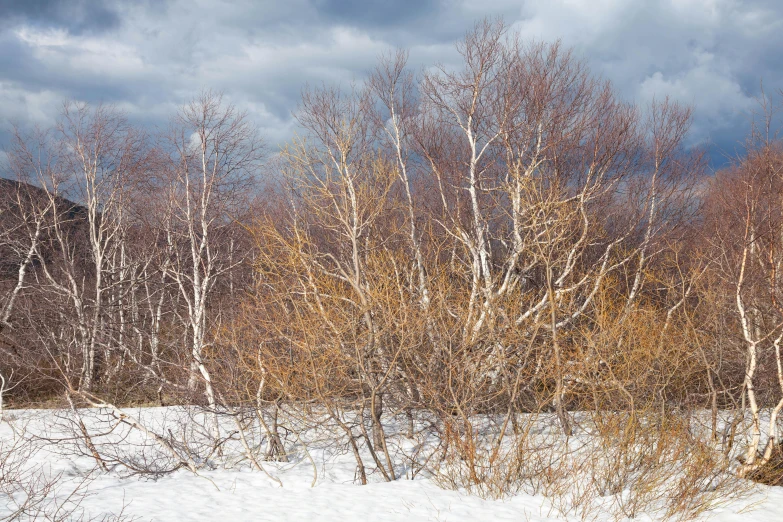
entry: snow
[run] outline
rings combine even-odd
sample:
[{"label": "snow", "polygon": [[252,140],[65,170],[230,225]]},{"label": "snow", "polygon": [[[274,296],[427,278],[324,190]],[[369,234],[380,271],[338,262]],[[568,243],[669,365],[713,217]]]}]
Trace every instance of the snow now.
[{"label": "snow", "polygon": [[[464,492],[442,489],[429,478],[418,475],[415,480],[402,479],[392,482],[382,482],[379,476],[370,476],[370,485],[355,485],[355,464],[350,454],[331,450],[326,446],[312,445],[311,455],[317,465],[318,478],[313,488],[313,466],[306,457],[287,463],[263,462],[266,470],[282,482],[282,487],[264,474],[245,465],[225,466],[202,470],[196,475],[184,469],[153,479],[131,476],[118,467],[107,472],[95,471],[95,461],[88,455],[73,455],[68,440],[64,440],[67,411],[6,411],[6,419],[0,425],[0,441],[7,446],[15,437],[24,428],[26,437],[36,444],[36,450],[25,463],[29,470],[42,469],[51,476],[62,474],[63,482],[57,486],[61,498],[83,481],[85,495],[74,515],[87,518],[121,514],[121,520],[160,521],[198,521],[319,520],[328,522],[348,520],[386,521],[461,521],[494,520],[535,521],[563,519],[544,496],[520,494],[504,500],[486,500]],[[746,521],[779,522],[783,519],[783,487],[754,486],[750,496],[714,509],[704,515],[710,520],[720,522]],[[176,410],[154,409],[134,410],[148,422],[168,420]],[[116,431],[111,434],[126,445],[127,451],[141,451],[138,440]],[[0,499],[0,521],[7,515],[5,502]],[[59,433],[62,439],[55,445],[52,439]],[[650,520],[642,516],[635,520]]]},{"label": "snow", "polygon": [[93,486],[100,488],[97,497],[88,502],[98,510],[116,510],[119,491],[130,501],[126,513],[156,520],[214,520],[217,512],[223,520],[313,520],[340,521],[349,519],[387,521],[428,520],[523,520],[526,513],[530,520],[542,520],[546,517],[536,517],[541,500],[533,498],[515,498],[507,502],[489,501],[442,490],[427,480],[408,481],[404,480],[388,483],[375,483],[362,486],[327,482],[310,489],[306,481],[285,480],[283,488],[275,488],[253,472],[218,472],[207,475],[215,484],[182,472],[152,484],[139,481],[122,484],[111,478]]}]

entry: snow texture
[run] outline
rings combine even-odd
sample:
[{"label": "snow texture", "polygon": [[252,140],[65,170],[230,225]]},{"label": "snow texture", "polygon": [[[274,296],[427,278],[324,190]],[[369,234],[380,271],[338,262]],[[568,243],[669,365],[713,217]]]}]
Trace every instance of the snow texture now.
[{"label": "snow texture", "polygon": [[[373,521],[480,521],[505,520],[522,521],[563,520],[545,497],[520,494],[505,500],[486,500],[461,492],[441,489],[428,478],[402,479],[388,483],[371,476],[369,485],[361,486],[355,484],[355,463],[350,455],[314,449],[310,453],[318,466],[318,479],[312,488],[313,468],[309,460],[302,458],[289,463],[263,463],[268,472],[281,480],[283,488],[262,473],[241,465],[200,471],[197,476],[186,470],[180,470],[154,480],[112,470],[107,473],[95,471],[95,461],[87,455],[77,456],[69,455],[65,445],[38,440],[38,449],[25,464],[31,469],[42,469],[50,475],[62,474],[63,481],[58,487],[59,494],[66,494],[90,474],[91,479],[85,483],[86,494],[77,512],[86,518],[122,514],[121,520],[160,521],[303,521],[316,520],[330,522],[350,520]],[[704,517],[716,522],[779,522],[783,520],[783,487],[756,486],[749,497],[712,510]],[[29,438],[41,433],[51,437],[61,428],[63,417],[55,411],[6,411],[6,420],[0,423],[0,441],[6,449],[15,436],[8,421],[12,422],[18,432],[23,425]],[[148,419],[164,416],[165,409],[132,410]],[[7,515],[4,500],[0,505],[0,521]],[[635,520],[650,520],[643,516]]]}]

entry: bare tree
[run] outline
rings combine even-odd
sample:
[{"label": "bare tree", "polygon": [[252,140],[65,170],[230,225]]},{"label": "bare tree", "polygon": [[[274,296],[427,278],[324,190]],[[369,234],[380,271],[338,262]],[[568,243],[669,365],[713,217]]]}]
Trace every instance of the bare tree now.
[{"label": "bare tree", "polygon": [[233,257],[229,247],[232,221],[259,167],[263,154],[263,148],[255,129],[245,114],[224,103],[221,94],[205,91],[181,109],[172,125],[170,160],[163,187],[166,200],[165,214],[160,217],[160,226],[165,232],[167,255],[161,268],[166,276],[175,282],[186,308],[185,319],[189,331],[190,353],[190,374],[188,387],[194,390],[199,375],[204,384],[207,402],[213,409],[217,402],[211,375],[204,359],[206,349],[210,346],[209,335],[210,320],[209,313],[210,298],[217,282],[241,262],[241,257]]},{"label": "bare tree", "polygon": [[[740,472],[743,476],[754,473],[770,461],[779,439],[778,417],[783,407],[783,365],[780,345],[783,340],[783,315],[780,306],[780,270],[783,230],[781,199],[783,192],[783,153],[772,125],[775,109],[766,98],[761,98],[761,116],[752,126],[747,146],[747,156],[739,159],[733,167],[717,176],[710,193],[710,242],[714,251],[715,269],[723,281],[727,304],[726,314],[735,318],[730,324],[738,330],[735,334],[742,339],[744,358],[742,386],[742,404],[747,403],[751,420],[750,435]],[[773,406],[766,431],[762,428],[761,414],[765,403]]]}]

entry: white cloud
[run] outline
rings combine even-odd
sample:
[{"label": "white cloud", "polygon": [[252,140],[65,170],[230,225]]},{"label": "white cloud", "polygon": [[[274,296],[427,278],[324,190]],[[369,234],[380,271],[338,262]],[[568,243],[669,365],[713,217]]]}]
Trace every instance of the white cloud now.
[{"label": "white cloud", "polygon": [[53,123],[62,103],[62,97],[55,91],[47,90],[32,92],[7,82],[0,81],[0,112],[7,122],[14,124],[30,124],[45,127]]},{"label": "white cloud", "polygon": [[703,53],[699,64],[680,74],[668,76],[659,70],[648,77],[639,85],[638,98],[642,101],[648,102],[655,98],[660,99],[667,96],[675,100],[695,107],[698,115],[691,130],[691,143],[711,143],[713,134],[736,124],[743,116],[753,110],[756,102],[753,97],[743,92],[742,88],[729,71],[715,66],[715,57],[707,53]]},{"label": "white cloud", "polygon": [[61,29],[37,29],[29,27],[21,27],[15,31],[16,36],[31,48],[33,54],[40,62],[42,66],[79,73],[121,76],[140,74],[144,68],[144,63],[133,46],[108,38],[71,35]]}]

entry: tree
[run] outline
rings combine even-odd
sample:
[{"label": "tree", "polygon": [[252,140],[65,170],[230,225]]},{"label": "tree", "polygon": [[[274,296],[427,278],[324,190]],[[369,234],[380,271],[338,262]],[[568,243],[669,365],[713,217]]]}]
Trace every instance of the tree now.
[{"label": "tree", "polygon": [[194,390],[199,375],[203,382],[208,405],[214,409],[216,400],[212,379],[204,358],[206,349],[210,346],[209,336],[210,320],[209,313],[210,299],[218,281],[242,262],[242,256],[236,257],[231,249],[231,234],[237,230],[232,224],[259,169],[264,150],[256,131],[246,115],[223,103],[222,94],[205,91],[181,109],[172,124],[168,164],[161,176],[161,193],[167,199],[158,226],[164,231],[167,251],[162,270],[176,285],[186,308],[185,321],[189,332],[190,352],[190,373],[188,388]]}]

